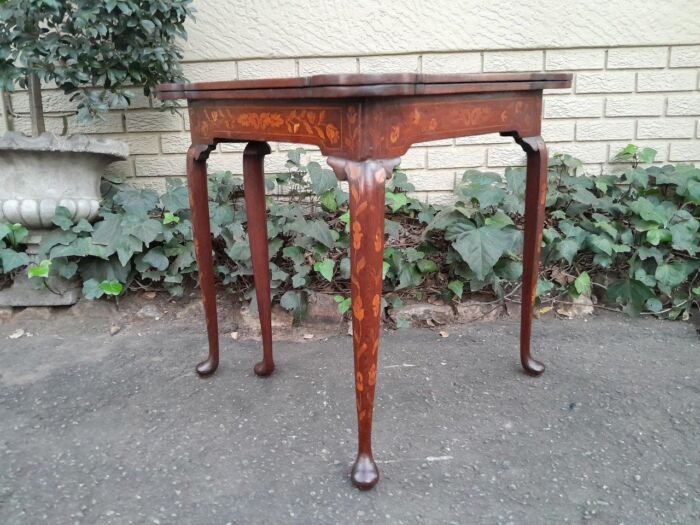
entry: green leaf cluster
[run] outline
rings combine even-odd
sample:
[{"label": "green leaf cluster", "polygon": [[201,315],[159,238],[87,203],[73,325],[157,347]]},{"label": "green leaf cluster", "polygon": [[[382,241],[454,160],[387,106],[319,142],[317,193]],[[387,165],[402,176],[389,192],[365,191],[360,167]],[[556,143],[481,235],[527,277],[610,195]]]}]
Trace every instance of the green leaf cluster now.
[{"label": "green leaf cluster", "polygon": [[184,23],[192,15],[191,0],[6,0],[0,3],[0,90],[12,91],[16,84],[26,89],[28,75],[36,74],[43,84],[53,82],[76,102],[79,120],[87,121],[110,108],[126,107],[134,96],[129,87],[140,86],[146,96],[150,94],[158,83],[182,80],[180,61],[184,55],[177,41],[186,39]]}]

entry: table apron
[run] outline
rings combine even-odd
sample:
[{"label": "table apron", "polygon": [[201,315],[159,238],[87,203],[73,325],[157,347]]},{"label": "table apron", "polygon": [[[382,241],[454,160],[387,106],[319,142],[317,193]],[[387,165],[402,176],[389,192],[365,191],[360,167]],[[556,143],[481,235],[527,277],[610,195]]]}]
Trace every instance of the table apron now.
[{"label": "table apron", "polygon": [[374,158],[391,158],[401,156],[415,143],[490,133],[517,134],[522,137],[539,136],[542,108],[542,90],[496,93],[332,99],[222,100],[189,100],[189,109],[192,143],[213,145],[220,142],[273,141],[317,145],[323,154],[359,161]]}]

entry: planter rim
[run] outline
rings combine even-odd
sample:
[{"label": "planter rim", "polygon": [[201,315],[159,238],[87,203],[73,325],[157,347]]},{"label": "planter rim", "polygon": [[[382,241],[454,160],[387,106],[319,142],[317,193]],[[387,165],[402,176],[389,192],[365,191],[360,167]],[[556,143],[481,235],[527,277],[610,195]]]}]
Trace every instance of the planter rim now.
[{"label": "planter rim", "polygon": [[67,152],[87,153],[105,155],[123,160],[128,158],[128,144],[117,140],[94,137],[81,134],[77,134],[64,137],[55,135],[47,132],[35,137],[29,137],[17,132],[7,132],[0,140],[0,152],[5,151]]}]

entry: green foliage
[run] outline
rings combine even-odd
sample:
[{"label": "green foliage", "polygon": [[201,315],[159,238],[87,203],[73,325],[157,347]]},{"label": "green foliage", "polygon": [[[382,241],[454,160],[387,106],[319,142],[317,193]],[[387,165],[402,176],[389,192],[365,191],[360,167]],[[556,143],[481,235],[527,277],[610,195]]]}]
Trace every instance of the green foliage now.
[{"label": "green foliage", "polygon": [[76,102],[79,120],[88,120],[111,107],[126,107],[134,96],[127,88],[140,85],[148,96],[157,83],[182,80],[179,62],[183,53],[175,41],[186,38],[184,22],[191,14],[190,0],[7,0],[0,3],[0,90],[12,91],[16,83],[26,88],[28,75],[36,74],[43,83],[53,82]]},{"label": "green foliage", "polygon": [[[690,165],[641,166],[635,158],[654,159],[654,152],[628,147],[630,163],[620,176],[575,177],[582,163],[567,155],[555,155],[550,164],[541,270],[536,291],[541,300],[571,298],[583,295],[633,314],[644,312],[672,318],[685,318],[700,296],[698,277],[700,242],[700,170]],[[386,243],[383,266],[385,303],[398,308],[402,297],[439,297],[448,302],[459,301],[470,292],[489,291],[501,299],[516,293],[522,272],[522,234],[525,182],[524,169],[508,169],[503,178],[493,173],[466,172],[455,191],[457,201],[451,206],[429,206],[409,196],[414,189],[403,172],[396,171],[386,187]],[[67,210],[57,209],[55,230],[45,236],[38,253],[43,262],[28,271],[82,277],[86,296],[118,295],[133,286],[161,289],[179,296],[196,271],[186,187],[175,179],[163,195],[117,183],[107,183],[98,223],[71,223]],[[274,297],[300,321],[307,311],[309,291],[332,293],[341,313],[350,310],[349,283],[350,274],[348,196],[317,163],[302,164],[302,149],[289,153],[288,172],[267,177],[268,188],[278,194],[267,199],[271,286]],[[252,270],[241,179],[227,172],[212,175],[209,180],[210,219],[214,240],[214,261],[217,279],[242,298],[253,299]],[[16,225],[0,225],[0,255],[5,273],[28,263],[20,246],[27,233]]]}]

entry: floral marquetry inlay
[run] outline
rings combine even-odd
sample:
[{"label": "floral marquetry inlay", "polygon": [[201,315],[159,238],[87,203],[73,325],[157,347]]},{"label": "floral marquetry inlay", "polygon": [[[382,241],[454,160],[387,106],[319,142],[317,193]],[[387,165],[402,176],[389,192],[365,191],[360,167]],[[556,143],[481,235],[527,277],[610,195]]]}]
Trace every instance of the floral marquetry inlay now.
[{"label": "floral marquetry inlay", "polygon": [[258,135],[264,135],[265,139],[317,144],[324,149],[357,148],[359,143],[359,112],[356,106],[332,107],[279,107],[276,111],[274,106],[258,107],[248,105],[244,107],[233,106],[201,107],[192,108],[190,113],[193,131],[199,136],[210,141],[218,139],[251,139]]}]

